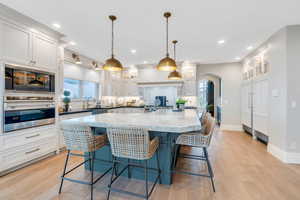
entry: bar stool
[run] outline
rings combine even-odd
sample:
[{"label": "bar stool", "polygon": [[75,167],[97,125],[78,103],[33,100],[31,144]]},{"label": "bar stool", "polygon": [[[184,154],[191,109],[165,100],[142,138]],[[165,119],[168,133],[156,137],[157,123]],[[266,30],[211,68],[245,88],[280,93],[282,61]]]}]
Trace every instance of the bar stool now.
[{"label": "bar stool", "polygon": [[[197,132],[182,134],[177,138],[175,146],[175,154],[173,162],[173,168],[172,172],[174,173],[178,173],[197,176],[202,176],[210,178],[213,190],[215,193],[215,187],[213,177],[214,177],[213,170],[210,163],[208,155],[207,148],[209,147],[211,140],[213,132],[214,134],[215,124],[215,119],[208,114],[206,114],[203,119],[204,125],[204,129],[202,129],[203,131],[197,133]],[[208,171],[208,175],[206,174],[200,174],[186,171],[178,169],[176,169],[176,163],[177,157],[181,157],[189,159],[194,159],[204,161],[207,163]],[[202,148],[203,150],[204,155],[200,155],[180,154],[178,151],[178,149],[181,145],[193,147]]]},{"label": "bar stool", "polygon": [[[110,168],[104,172],[101,176],[94,180],[94,160],[100,160],[95,158],[95,151],[105,146],[108,142],[107,135],[94,135],[90,127],[86,126],[77,125],[71,124],[73,125],[62,125],[61,128],[66,146],[67,150],[67,154],[65,163],[63,173],[61,177],[61,182],[59,190],[60,195],[62,188],[64,180],[65,180],[81,184],[90,185],[91,192],[91,199],[93,199],[93,185],[113,168]],[[87,162],[89,162],[89,167],[91,171],[91,178],[89,182],[78,180],[73,179],[65,177],[68,174],[79,167]],[[67,166],[70,156],[74,156],[85,157],[84,153],[88,153],[88,158],[83,162],[79,164],[73,168],[67,171]],[[84,154],[71,153],[71,151],[80,151]],[[111,162],[110,160],[105,162]]]},{"label": "bar stool", "polygon": [[[140,128],[107,128],[107,133],[110,144],[113,157],[113,170],[110,182],[108,186],[109,190],[107,195],[107,199],[109,199],[111,191],[119,192],[125,194],[143,198],[148,199],[153,191],[157,181],[162,182],[160,177],[161,171],[159,165],[159,156],[157,150],[159,146],[159,139],[160,138],[156,137],[150,141],[148,130]],[[117,189],[112,187],[112,185],[123,172],[127,169],[128,171],[128,178],[131,178],[130,173],[130,167],[135,167],[144,168],[145,178],[145,195],[143,195],[123,190]],[[158,171],[158,174],[152,187],[149,193],[148,191],[148,170]],[[148,161],[152,158],[155,153],[156,155],[156,160],[157,168],[148,168]],[[126,164],[126,165],[115,178],[114,176],[115,172],[117,163],[122,163]],[[141,165],[129,162],[129,159],[144,161],[144,165]],[[127,158],[127,162],[125,163],[116,159],[119,158]]]}]

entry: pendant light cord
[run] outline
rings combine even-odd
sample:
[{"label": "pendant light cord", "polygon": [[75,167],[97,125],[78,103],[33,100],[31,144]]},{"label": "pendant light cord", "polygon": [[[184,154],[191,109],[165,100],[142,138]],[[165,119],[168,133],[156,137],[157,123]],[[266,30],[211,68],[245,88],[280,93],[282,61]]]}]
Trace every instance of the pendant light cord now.
[{"label": "pendant light cord", "polygon": [[166,56],[169,57],[169,53],[168,42],[168,17],[166,17],[166,52],[167,52]]},{"label": "pendant light cord", "polygon": [[114,56],[114,20],[112,20],[112,35],[111,48],[111,55],[113,59]]},{"label": "pendant light cord", "polygon": [[174,61],[176,61],[176,42],[174,42]]}]

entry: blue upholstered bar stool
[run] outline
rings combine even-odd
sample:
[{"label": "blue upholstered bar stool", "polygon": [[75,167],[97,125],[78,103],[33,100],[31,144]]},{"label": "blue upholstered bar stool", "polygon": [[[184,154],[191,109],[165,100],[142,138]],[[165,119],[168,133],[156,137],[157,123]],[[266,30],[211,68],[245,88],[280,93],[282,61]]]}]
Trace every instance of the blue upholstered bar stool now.
[{"label": "blue upholstered bar stool", "polygon": [[[210,163],[208,155],[207,148],[209,147],[211,140],[213,132],[214,133],[216,124],[215,120],[209,113],[205,113],[205,114],[202,119],[202,123],[203,129],[199,132],[194,132],[190,133],[182,134],[177,138],[175,146],[175,155],[173,161],[173,173],[178,173],[197,176],[202,176],[210,178],[213,190],[215,193],[215,189],[213,177],[214,177],[213,170]],[[194,159],[204,161],[207,163],[208,170],[208,174],[201,174],[185,171],[181,169],[177,169],[176,166],[177,157],[181,157],[189,159]],[[203,151],[204,155],[198,155],[180,154],[180,152],[178,152],[178,149],[181,145],[186,146],[201,148],[203,149]]]},{"label": "blue upholstered bar stool", "polygon": [[[159,146],[159,138],[157,137],[151,140],[150,139],[148,130],[140,128],[107,128],[107,133],[110,144],[113,157],[113,171],[111,175],[111,179],[109,185],[108,184],[109,189],[107,199],[109,199],[111,191],[119,192],[125,194],[143,198],[148,199],[153,191],[155,186],[159,180],[160,184],[161,182],[160,175],[161,171],[159,165],[159,156],[157,150]],[[127,169],[130,175],[130,169],[135,167],[144,168],[145,178],[145,195],[143,195],[131,192],[118,189],[112,187],[112,185],[121,174]],[[152,170],[157,172],[157,176],[153,185],[149,193],[148,191],[148,170]],[[124,158],[128,161],[123,163],[127,165],[114,177],[116,170],[116,165],[123,162],[120,161],[116,158]],[[148,168],[148,162],[154,155],[156,153],[156,160],[157,168]],[[141,165],[134,163],[130,163],[128,159],[143,161],[145,164]]]},{"label": "blue upholstered bar stool", "polygon": [[[72,124],[73,125],[62,125],[61,128],[66,146],[67,151],[67,155],[61,180],[61,184],[59,189],[59,193],[61,193],[62,188],[64,180],[65,180],[81,184],[90,185],[91,193],[91,199],[93,199],[93,185],[112,169],[112,168],[107,169],[101,176],[94,180],[94,161],[99,159],[95,159],[95,151],[105,146],[108,142],[107,135],[94,135],[91,128],[87,126],[76,125]],[[89,165],[91,172],[91,178],[89,182],[82,181],[64,177],[68,174],[85,163],[89,161]],[[67,171],[67,166],[70,156],[76,156],[85,157],[84,153],[88,153],[88,158],[84,159],[86,160],[75,167]],[[71,151],[78,151],[83,152],[83,154],[71,153]],[[111,162],[110,160],[106,162]]]}]

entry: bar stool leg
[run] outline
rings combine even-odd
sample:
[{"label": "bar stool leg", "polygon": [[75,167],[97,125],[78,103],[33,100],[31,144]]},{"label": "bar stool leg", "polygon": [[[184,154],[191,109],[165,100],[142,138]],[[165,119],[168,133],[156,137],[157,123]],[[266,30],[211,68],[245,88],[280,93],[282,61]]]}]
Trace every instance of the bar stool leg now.
[{"label": "bar stool leg", "polygon": [[131,172],[129,164],[130,163],[130,159],[127,159],[128,169],[128,173],[127,171],[128,175],[129,180],[131,177]]},{"label": "bar stool leg", "polygon": [[113,181],[113,177],[115,173],[116,167],[115,157],[112,155],[112,163],[113,161],[112,165],[113,165],[111,177],[109,185],[108,184],[109,190],[107,196],[107,200],[109,200],[110,195],[111,191],[111,186]]},{"label": "bar stool leg", "polygon": [[148,164],[146,159],[145,162],[144,166],[145,174],[145,199],[148,200],[148,165],[147,167]]},{"label": "bar stool leg", "polygon": [[212,168],[208,157],[207,149],[204,147],[203,150],[206,160],[208,168],[208,169],[210,176],[211,182],[213,189],[214,193],[215,191],[215,187],[213,178],[214,176]]},{"label": "bar stool leg", "polygon": [[65,175],[66,170],[68,161],[69,159],[70,154],[70,150],[68,150],[67,153],[67,155],[65,163],[64,170],[62,176],[61,182],[59,190],[59,195],[61,192],[62,188],[64,179],[63,179]]},{"label": "bar stool leg", "polygon": [[91,157],[91,153],[90,152],[88,153],[89,159],[89,166],[90,172],[92,170]]},{"label": "bar stool leg", "polygon": [[91,157],[90,156],[91,162],[91,168],[90,166],[91,170],[91,187],[90,185],[91,189],[91,195],[90,193],[91,197],[91,200],[93,200],[93,183],[94,177],[93,179],[94,175],[94,164],[95,152],[90,153]]},{"label": "bar stool leg", "polygon": [[156,157],[157,165],[159,180],[159,184],[163,183],[161,181],[161,173],[159,161],[159,154],[157,150],[156,152]]}]

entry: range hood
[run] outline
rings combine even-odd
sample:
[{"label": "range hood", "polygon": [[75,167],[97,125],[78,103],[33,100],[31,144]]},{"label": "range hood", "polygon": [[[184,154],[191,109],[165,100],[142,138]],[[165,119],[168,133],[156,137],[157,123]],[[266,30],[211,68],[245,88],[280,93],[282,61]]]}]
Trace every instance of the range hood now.
[{"label": "range hood", "polygon": [[140,87],[152,87],[156,86],[154,87],[161,86],[174,86],[181,87],[183,85],[184,81],[182,80],[164,80],[162,81],[136,81],[137,85]]}]

